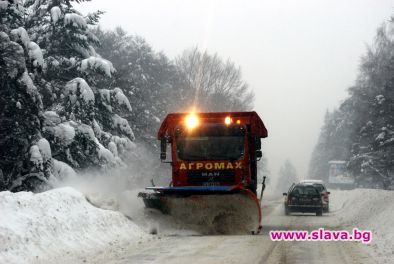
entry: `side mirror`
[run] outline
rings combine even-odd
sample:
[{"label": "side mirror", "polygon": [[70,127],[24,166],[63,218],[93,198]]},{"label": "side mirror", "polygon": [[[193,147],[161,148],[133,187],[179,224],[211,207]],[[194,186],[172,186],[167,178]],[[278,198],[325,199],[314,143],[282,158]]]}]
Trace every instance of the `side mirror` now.
[{"label": "side mirror", "polygon": [[283,196],[287,196],[287,193],[283,193]]},{"label": "side mirror", "polygon": [[262,151],[260,150],[256,150],[256,159],[258,159],[262,158]]},{"label": "side mirror", "polygon": [[167,143],[167,142],[165,138],[162,138],[160,144],[161,150],[160,155],[160,159],[163,160],[161,161],[166,160]]}]

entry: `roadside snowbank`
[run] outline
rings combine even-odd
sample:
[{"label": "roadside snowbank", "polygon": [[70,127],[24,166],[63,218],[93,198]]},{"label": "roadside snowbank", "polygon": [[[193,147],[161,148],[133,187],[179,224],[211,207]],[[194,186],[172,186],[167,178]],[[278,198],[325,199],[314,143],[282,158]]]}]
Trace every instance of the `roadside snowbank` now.
[{"label": "roadside snowbank", "polygon": [[343,227],[350,230],[355,227],[365,230],[371,230],[373,234],[371,243],[367,245],[369,252],[373,257],[377,263],[390,263],[394,258],[394,227],[393,223],[394,215],[394,191],[390,191],[370,189],[356,189],[348,191],[332,191],[331,198],[331,214],[337,219],[337,223]]},{"label": "roadside snowbank", "polygon": [[81,193],[69,187],[65,187],[37,194],[26,192],[13,193],[9,192],[0,192],[0,263],[69,263],[90,262],[100,261],[95,257],[102,256],[107,251],[120,251],[147,238],[144,232],[136,225],[119,212],[97,208],[90,204]]}]

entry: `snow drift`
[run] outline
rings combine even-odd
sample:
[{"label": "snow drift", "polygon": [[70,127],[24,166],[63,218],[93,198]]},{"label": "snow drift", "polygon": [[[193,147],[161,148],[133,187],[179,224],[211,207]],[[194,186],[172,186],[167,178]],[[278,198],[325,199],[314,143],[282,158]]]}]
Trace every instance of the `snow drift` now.
[{"label": "snow drift", "polygon": [[68,263],[85,262],[88,257],[87,262],[94,262],[94,258],[104,255],[107,250],[118,251],[127,246],[143,240],[146,235],[141,229],[119,212],[97,208],[90,204],[81,193],[69,187],[65,187],[37,194],[26,192],[13,193],[9,192],[0,192],[0,263]]},{"label": "snow drift", "polygon": [[390,191],[374,189],[357,189],[349,191],[336,191],[332,192],[331,203],[333,209],[332,213],[336,218],[338,224],[348,229],[355,227],[365,230],[372,230],[372,242],[366,245],[369,253],[373,256],[377,263],[389,263],[394,257],[394,226],[392,223],[394,216],[394,192]]}]

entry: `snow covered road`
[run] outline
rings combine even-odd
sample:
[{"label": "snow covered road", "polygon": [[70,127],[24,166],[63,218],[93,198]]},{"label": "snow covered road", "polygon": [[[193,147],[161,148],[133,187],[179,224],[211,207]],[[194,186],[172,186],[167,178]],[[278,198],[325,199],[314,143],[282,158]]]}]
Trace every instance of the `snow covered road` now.
[{"label": "snow covered road", "polygon": [[106,261],[111,264],[128,263],[249,263],[354,263],[374,263],[364,251],[365,245],[358,242],[272,242],[268,234],[269,230],[310,230],[322,227],[339,230],[336,212],[320,217],[309,215],[300,215],[284,216],[281,200],[267,201],[264,207],[264,230],[262,234],[254,236],[250,235],[238,236],[164,236],[149,243],[142,243],[126,252],[120,257]]},{"label": "snow covered road", "polygon": [[[310,214],[285,216],[281,198],[264,199],[263,212],[263,233],[258,235],[224,236],[202,236],[197,233],[172,224],[171,217],[144,211],[142,202],[136,198],[136,192],[126,191],[112,198],[101,193],[97,197],[79,192],[71,188],[61,188],[38,194],[0,192],[0,263],[107,263],[111,264],[128,263],[279,263],[394,263],[394,227],[391,223],[394,216],[394,192],[390,191],[361,189],[348,191],[332,191],[330,203],[330,213],[319,217]],[[275,242],[270,239],[269,230],[316,230],[322,227],[333,231],[342,230],[351,230],[355,227],[372,231],[372,242],[368,244],[357,242]],[[153,230],[157,230],[157,235],[148,235]]]}]

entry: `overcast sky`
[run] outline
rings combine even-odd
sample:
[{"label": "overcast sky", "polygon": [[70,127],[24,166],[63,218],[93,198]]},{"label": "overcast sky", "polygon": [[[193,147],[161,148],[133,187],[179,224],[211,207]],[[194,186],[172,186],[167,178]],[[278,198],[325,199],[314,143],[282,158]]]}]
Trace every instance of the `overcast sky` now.
[{"label": "overcast sky", "polygon": [[296,167],[301,178],[305,177],[311,153],[316,142],[326,109],[333,109],[346,97],[348,88],[355,80],[361,55],[365,53],[367,44],[372,43],[377,27],[394,13],[394,0],[224,0],[220,1],[196,0],[95,0],[78,9],[85,13],[89,11],[98,9],[106,12],[100,23],[103,28],[122,27],[130,33],[142,36],[158,51],[164,51],[171,59],[178,55],[185,49],[196,46],[230,59],[242,68],[244,78],[256,94],[254,107],[266,124],[269,134],[264,145],[271,171],[274,175],[285,159],[290,159]]}]

